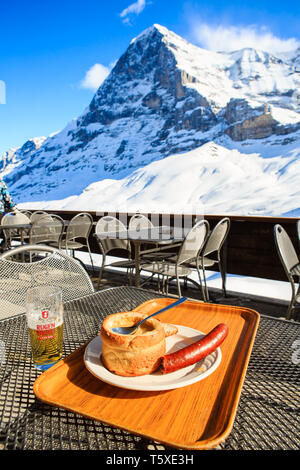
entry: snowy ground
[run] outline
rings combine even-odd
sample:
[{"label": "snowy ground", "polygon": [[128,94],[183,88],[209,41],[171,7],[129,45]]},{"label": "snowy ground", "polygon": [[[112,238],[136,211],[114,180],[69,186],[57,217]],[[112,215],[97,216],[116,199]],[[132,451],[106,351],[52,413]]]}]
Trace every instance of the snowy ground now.
[{"label": "snowy ground", "polygon": [[[289,301],[291,297],[291,288],[289,282],[279,281],[250,277],[228,274],[226,284],[227,291],[230,292],[246,294],[268,298],[275,300],[285,301]],[[207,281],[208,287],[219,289],[221,289],[221,278],[219,272],[207,271]],[[83,252],[79,252],[75,255],[86,264],[90,264],[90,259],[88,254]],[[100,267],[102,262],[102,256],[97,254],[92,254],[92,258],[95,266]],[[107,264],[114,261],[119,260],[114,257],[107,257]],[[117,271],[121,268],[108,268]],[[196,280],[198,280],[196,273],[193,277]],[[140,274],[148,274],[143,272]]]}]

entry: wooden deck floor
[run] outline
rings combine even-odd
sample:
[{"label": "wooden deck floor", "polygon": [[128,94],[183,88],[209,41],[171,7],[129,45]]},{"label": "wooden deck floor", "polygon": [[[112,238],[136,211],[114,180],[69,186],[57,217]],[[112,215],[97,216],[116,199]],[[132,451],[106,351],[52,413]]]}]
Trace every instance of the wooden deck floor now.
[{"label": "wooden deck floor", "polygon": [[[210,302],[220,304],[242,306],[252,309],[260,313],[258,314],[272,316],[278,318],[285,318],[288,306],[288,302],[268,298],[233,292],[227,292],[227,296],[225,298],[222,291],[217,289],[210,289],[209,292],[210,298]],[[111,272],[106,270],[99,289],[121,286],[126,284],[127,280],[124,274],[117,272]],[[201,292],[192,284],[188,283],[187,289],[182,284],[182,295],[192,299],[202,300]],[[156,282],[148,282],[141,287],[158,292]],[[177,296],[177,291],[176,286],[171,284],[169,291],[170,296]],[[294,310],[293,320],[300,321],[300,309]],[[96,290],[98,278],[90,273],[90,275]]]}]

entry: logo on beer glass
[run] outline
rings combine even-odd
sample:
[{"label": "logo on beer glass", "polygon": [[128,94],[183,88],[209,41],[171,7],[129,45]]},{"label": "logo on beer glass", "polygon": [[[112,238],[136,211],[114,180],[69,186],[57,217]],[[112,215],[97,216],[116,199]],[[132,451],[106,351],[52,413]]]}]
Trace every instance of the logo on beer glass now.
[{"label": "logo on beer glass", "polygon": [[49,311],[48,310],[44,310],[43,312],[42,310],[42,317],[43,319],[47,319],[49,315]]}]

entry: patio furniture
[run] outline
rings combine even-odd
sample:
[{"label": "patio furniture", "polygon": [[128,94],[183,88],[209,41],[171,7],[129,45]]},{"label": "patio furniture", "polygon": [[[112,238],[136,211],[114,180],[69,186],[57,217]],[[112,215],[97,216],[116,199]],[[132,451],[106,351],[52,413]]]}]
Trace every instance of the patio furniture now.
[{"label": "patio furniture", "polygon": [[29,244],[56,244],[59,248],[61,238],[63,234],[64,227],[64,223],[63,219],[59,216],[55,214],[48,214],[40,217],[35,220],[32,224],[32,226],[29,232]]},{"label": "patio furniture", "polygon": [[[295,249],[291,240],[289,236],[285,230],[281,225],[277,224],[274,227],[274,232],[275,242],[278,254],[281,262],[285,271],[287,277],[291,285],[291,298],[286,315],[287,319],[291,318],[293,310],[300,301],[300,262]],[[295,279],[298,283],[298,287],[296,290]]]},{"label": "patio furniture", "polygon": [[[84,416],[58,406],[52,406],[37,399],[33,391],[33,383],[41,374],[33,366],[25,314],[0,320],[0,351],[1,357],[0,380],[2,384],[0,392],[0,445],[2,450],[39,450],[102,451],[97,453],[97,459],[102,462],[120,451],[126,451],[127,458],[141,457],[150,463],[160,455],[180,454],[194,459],[192,464],[201,464],[203,460],[203,453],[175,449],[166,444]],[[299,391],[300,379],[296,343],[299,339],[300,323],[265,316],[261,316],[250,359],[242,388],[236,415],[229,436],[216,448],[225,451],[262,450],[284,451],[300,450],[300,429],[297,417],[299,406]],[[131,310],[148,301],[166,297],[156,292],[126,286],[104,290],[64,303],[64,329],[63,352],[64,358],[85,345],[99,333],[100,326],[107,315],[120,311]],[[143,401],[143,396],[154,396],[158,393],[135,392],[132,402]],[[102,391],[113,396],[119,391],[114,387],[105,386]],[[218,406],[215,410],[216,415],[222,411],[222,395]],[[186,397],[181,406],[189,399],[189,389],[186,387]],[[124,401],[131,392],[124,389],[123,393]],[[173,396],[172,390],[162,394]],[[82,373],[83,364],[78,370],[78,374]],[[69,378],[76,383],[76,376]],[[206,378],[202,383],[204,387]]]},{"label": "patio furniture", "polygon": [[[154,226],[150,219],[144,215],[138,213],[133,215],[130,219],[128,226],[128,231],[135,231],[133,230],[139,231],[147,229],[151,229],[155,227]],[[149,262],[149,260],[164,260],[170,257],[174,256],[174,253],[167,251],[163,251],[159,250],[159,243],[153,243],[154,247],[158,250],[151,253],[141,254],[140,261],[140,265],[144,262]],[[143,248],[141,245],[141,252]]]},{"label": "patio furniture", "polygon": [[[79,250],[83,248],[87,248],[93,270],[94,270],[94,266],[90,247],[89,242],[89,236],[91,232],[93,225],[93,220],[92,216],[88,213],[79,213],[72,218],[67,225],[66,232],[60,238],[58,242],[51,243],[51,246],[57,247],[61,250],[63,249],[71,252],[72,256],[75,257],[75,250]],[[79,258],[75,258],[81,263],[84,267],[84,264]]]},{"label": "patio furniture", "polygon": [[[6,316],[10,316],[24,312],[25,306],[25,299],[28,288],[34,287],[40,285],[47,285],[58,286],[62,288],[64,302],[90,293],[94,291],[92,283],[86,272],[78,262],[63,252],[53,247],[41,245],[23,245],[7,251],[0,256],[0,312]],[[15,256],[23,253],[27,253],[36,254],[35,259],[29,257],[27,262],[23,262],[15,261]]]},{"label": "patio furniture", "polygon": [[31,223],[33,223],[41,217],[48,215],[48,212],[39,210],[35,211],[31,214],[30,219]]},{"label": "patio furniture", "polygon": [[[95,227],[95,237],[97,241],[102,258],[102,263],[99,274],[98,281],[98,287],[99,289],[102,279],[104,270],[109,267],[118,268],[126,268],[128,280],[131,284],[132,270],[134,267],[134,263],[131,257],[131,246],[129,241],[124,238],[117,238],[120,232],[126,233],[127,231],[125,225],[115,217],[107,215],[109,216],[104,216],[99,219]],[[117,251],[122,255],[126,255],[127,259],[122,259],[118,261],[107,263],[107,256]]]},{"label": "patio furniture", "polygon": [[32,212],[25,209],[18,209],[19,211],[20,212],[24,214],[30,219],[30,218],[32,214]]},{"label": "patio furniture", "polygon": [[128,228],[130,230],[140,230],[146,228],[151,228],[154,226],[150,219],[145,216],[145,215],[137,213],[132,216],[129,221]]},{"label": "patio furniture", "polygon": [[23,244],[27,240],[29,236],[30,220],[26,215],[19,211],[14,211],[6,214],[2,217],[1,222],[1,226],[4,236],[5,243],[4,244],[4,249],[9,249],[12,245],[12,241],[14,240]]},{"label": "patio furniture", "polygon": [[[205,296],[205,300],[209,302],[209,294],[208,290],[205,269],[212,267],[216,264],[218,264],[219,271],[221,275],[222,281],[222,289],[225,296],[227,295],[226,290],[226,269],[221,255],[221,251],[224,244],[228,235],[230,228],[230,219],[226,217],[218,222],[216,226],[212,229],[202,250],[199,254],[199,266],[202,272],[204,282]],[[192,262],[192,266],[196,266],[196,262]]]},{"label": "patio furniture", "polygon": [[[130,247],[131,243],[134,248],[134,263],[135,275],[134,282],[136,287],[140,286],[141,257],[149,253],[158,252],[166,249],[167,246],[171,248],[176,248],[180,246],[186,235],[186,229],[184,228],[175,232],[173,228],[168,226],[156,226],[151,228],[143,229],[139,231],[126,229],[125,225],[118,220],[110,216],[109,222],[112,221],[112,224],[107,225],[105,231],[103,231],[104,224],[98,228],[96,227],[95,235],[96,239],[100,240],[101,244],[103,240],[110,246],[118,248],[118,246],[125,246]],[[152,245],[154,244],[159,245],[158,247],[140,250],[142,245]],[[132,268],[132,261],[127,261],[127,266]],[[114,228],[114,224],[117,224],[117,228]]]},{"label": "patio furniture", "polygon": [[206,220],[201,220],[190,229],[183,242],[179,250],[179,252],[176,258],[172,258],[166,261],[156,262],[149,264],[142,265],[143,270],[162,276],[162,293],[168,293],[168,282],[175,277],[177,284],[178,296],[181,297],[180,277],[197,284],[190,276],[193,270],[186,266],[189,262],[194,262],[197,270],[200,286],[202,290],[202,294],[204,295],[198,262],[199,260],[198,255],[202,248],[207,236],[209,225]]}]

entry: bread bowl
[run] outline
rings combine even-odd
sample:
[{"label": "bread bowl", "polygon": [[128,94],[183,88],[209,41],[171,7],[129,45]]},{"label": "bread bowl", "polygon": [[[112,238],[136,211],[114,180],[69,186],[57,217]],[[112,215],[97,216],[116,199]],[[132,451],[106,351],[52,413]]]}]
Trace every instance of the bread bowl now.
[{"label": "bread bowl", "polygon": [[[113,332],[111,328],[123,326],[131,326],[147,316],[135,311],[131,311],[112,314],[106,317],[102,325],[100,334],[102,339],[102,354],[101,358],[103,363],[106,368],[117,375],[126,376],[138,376],[152,373],[159,367],[160,359],[166,352],[166,344],[165,340],[166,334],[163,323],[155,318],[151,318],[142,324],[134,335],[124,335]],[[168,329],[169,335],[172,330]]]}]

